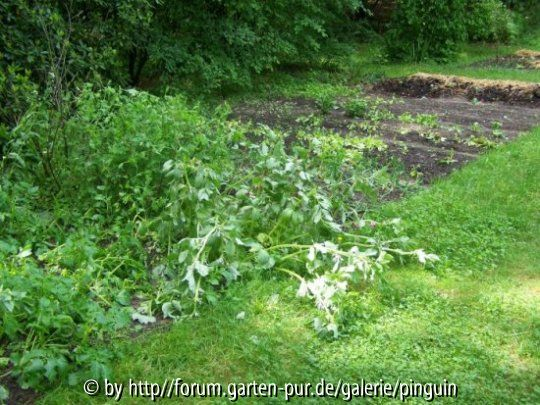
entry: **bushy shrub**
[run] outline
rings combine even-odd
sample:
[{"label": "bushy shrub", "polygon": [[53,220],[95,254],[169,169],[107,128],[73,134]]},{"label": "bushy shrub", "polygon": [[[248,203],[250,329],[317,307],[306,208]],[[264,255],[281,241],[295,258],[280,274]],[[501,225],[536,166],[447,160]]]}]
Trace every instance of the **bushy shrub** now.
[{"label": "bushy shrub", "polygon": [[[335,41],[337,33],[344,31],[349,22],[348,16],[361,5],[361,0],[278,0],[269,2],[256,0],[233,0],[175,1],[137,0],[108,2],[75,0],[68,2],[49,0],[30,1],[26,0],[0,1],[0,22],[3,28],[0,34],[0,70],[6,78],[9,70],[27,72],[29,79],[43,89],[54,75],[62,77],[64,87],[85,81],[104,82],[110,81],[122,85],[139,85],[144,74],[151,78],[163,76],[176,79],[186,78],[200,89],[214,89],[224,86],[248,85],[252,75],[272,68],[283,63],[311,61],[318,56],[323,44]],[[7,122],[4,116],[18,113],[3,110],[0,119]],[[1,82],[0,91],[6,93]]]},{"label": "bushy shrub", "polygon": [[258,73],[282,63],[301,60],[309,60],[318,54],[322,43],[332,40],[337,31],[348,25],[347,15],[359,7],[360,2],[356,0],[279,0],[268,2],[253,0],[232,1],[206,0],[198,2],[182,2],[168,1],[156,9],[155,16],[157,30],[152,32],[154,36],[148,47],[149,60],[154,69],[174,74],[194,74],[206,84],[215,87],[225,84],[247,84],[252,73]]},{"label": "bushy shrub", "polygon": [[390,59],[417,61],[430,59],[440,61],[444,61],[453,57],[461,43],[468,39],[474,41],[506,42],[512,40],[519,34],[520,28],[519,19],[515,13],[509,10],[501,0],[457,0],[453,1],[433,0],[398,0],[387,32],[385,36],[387,55]]},{"label": "bushy shrub", "polygon": [[385,39],[388,59],[418,61],[429,59],[443,61],[452,57],[456,52],[458,46],[466,37],[466,24],[465,7],[468,0],[398,0]]},{"label": "bushy shrub", "polygon": [[130,53],[141,45],[147,37],[154,8],[157,2],[150,0],[134,0],[119,2],[104,2],[100,0],[72,0],[68,2],[53,0],[0,0],[0,19],[3,28],[0,34],[0,67],[3,71],[8,66],[13,66],[30,72],[32,80],[41,85],[46,84],[53,64],[60,62],[66,64],[65,81],[80,80],[96,81],[101,74],[105,79],[110,79],[123,84],[127,83],[129,59]]},{"label": "bushy shrub", "polygon": [[[15,125],[26,111],[32,101],[36,98],[37,90],[35,83],[29,77],[29,71],[23,71],[10,64],[5,70],[0,70],[0,97],[3,101],[0,105],[0,123],[4,123],[10,126]],[[2,138],[0,135],[0,146],[2,143]]]},{"label": "bushy shrub", "polygon": [[471,2],[468,7],[466,16],[467,32],[468,38],[473,41],[506,42],[515,38],[519,32],[519,27],[516,21],[514,14],[509,10],[505,6],[500,0],[482,0]]},{"label": "bushy shrub", "polygon": [[110,374],[107,365],[115,355],[111,348],[95,346],[91,347],[93,343],[103,342],[105,334],[111,336],[113,332],[131,323],[131,313],[125,308],[114,301],[109,308],[89,298],[91,294],[92,282],[90,274],[79,272],[68,277],[38,268],[33,262],[24,260],[22,251],[18,258],[13,258],[0,264],[0,340],[9,342],[7,348],[10,352],[11,376],[17,379],[22,387],[40,388],[46,383],[62,380],[74,383],[86,378],[104,377]]}]

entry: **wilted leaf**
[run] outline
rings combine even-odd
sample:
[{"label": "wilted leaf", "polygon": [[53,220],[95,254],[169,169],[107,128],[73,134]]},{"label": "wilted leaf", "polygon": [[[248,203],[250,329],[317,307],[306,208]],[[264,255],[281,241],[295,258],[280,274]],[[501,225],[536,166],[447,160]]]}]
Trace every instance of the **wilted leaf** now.
[{"label": "wilted leaf", "polygon": [[156,322],[156,318],[153,316],[149,315],[145,315],[137,312],[133,312],[132,315],[132,320],[133,320],[140,323],[144,325]]}]

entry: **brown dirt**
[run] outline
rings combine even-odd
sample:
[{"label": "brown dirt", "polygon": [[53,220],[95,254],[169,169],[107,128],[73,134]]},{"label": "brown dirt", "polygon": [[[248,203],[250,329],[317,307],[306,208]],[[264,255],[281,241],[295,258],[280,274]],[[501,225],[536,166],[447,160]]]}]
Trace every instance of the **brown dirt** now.
[{"label": "brown dirt", "polygon": [[483,101],[499,101],[516,104],[527,104],[533,106],[540,106],[540,83],[529,83],[517,81],[506,81],[475,79],[457,76],[448,76],[432,74],[419,73],[400,79],[390,79],[376,84],[372,87],[376,91],[395,94],[408,97],[430,97],[434,98],[443,97],[460,96],[471,100],[475,99]]},{"label": "brown dirt", "polygon": [[[383,163],[396,160],[401,161],[407,173],[419,173],[424,183],[428,183],[437,177],[444,176],[463,164],[472,160],[489,147],[513,139],[534,126],[540,124],[540,104],[523,105],[498,102],[480,103],[472,102],[463,97],[452,96],[441,98],[425,98],[403,97],[383,106],[394,115],[382,121],[376,131],[379,136],[388,146],[385,152],[370,153]],[[348,117],[339,102],[334,110],[322,118],[314,101],[305,99],[282,99],[264,103],[238,105],[230,118],[260,123],[290,131],[290,138],[294,139],[294,131],[307,128],[304,121],[311,117],[318,117],[323,120],[320,124],[323,128],[351,136],[364,137],[370,135],[357,126],[367,120]],[[405,113],[413,115],[422,114],[436,115],[439,123],[436,128],[430,128],[419,124],[402,122],[398,117]],[[370,91],[366,96],[373,99],[388,96],[387,87],[381,92]],[[410,87],[412,94],[424,94],[425,81],[420,81],[420,91]],[[493,130],[494,123],[500,126],[500,132],[497,137]]]},{"label": "brown dirt", "polygon": [[0,380],[0,384],[5,386],[9,391],[9,398],[6,404],[9,405],[27,405],[36,403],[37,399],[39,398],[40,394],[30,389],[22,389],[17,382],[12,378],[8,377]]}]

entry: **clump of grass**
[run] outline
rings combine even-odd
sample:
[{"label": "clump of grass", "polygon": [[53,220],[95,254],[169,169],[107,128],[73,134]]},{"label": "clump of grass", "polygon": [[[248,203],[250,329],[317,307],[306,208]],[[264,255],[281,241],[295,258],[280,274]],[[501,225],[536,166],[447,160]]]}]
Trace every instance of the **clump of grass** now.
[{"label": "clump of grass", "polygon": [[326,115],[330,113],[333,109],[335,106],[335,100],[332,94],[327,92],[322,92],[317,95],[316,96],[315,101],[317,106],[321,113],[321,114]]}]

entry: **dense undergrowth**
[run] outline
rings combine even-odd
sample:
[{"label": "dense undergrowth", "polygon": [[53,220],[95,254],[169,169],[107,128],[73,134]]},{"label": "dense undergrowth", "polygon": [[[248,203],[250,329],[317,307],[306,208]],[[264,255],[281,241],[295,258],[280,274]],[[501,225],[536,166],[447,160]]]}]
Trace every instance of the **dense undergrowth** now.
[{"label": "dense undergrowth", "polygon": [[[387,31],[385,35],[386,51],[387,57],[392,60],[420,61],[431,60],[446,61],[454,59],[460,45],[466,41],[507,42],[516,39],[526,26],[538,22],[530,14],[539,13],[533,4],[522,4],[522,11],[527,10],[523,16],[507,8],[501,0],[483,0],[479,1],[457,0],[450,2],[442,0],[398,0]],[[513,9],[520,8],[515,4]]]},{"label": "dense undergrowth", "polygon": [[[182,378],[186,383],[217,382],[224,383],[254,381],[279,384],[311,382],[316,385],[323,377],[327,382],[390,381],[441,382],[444,378],[459,386],[457,403],[507,403],[536,404],[539,397],[537,383],[540,372],[538,298],[540,258],[537,253],[540,246],[539,188],[540,128],[519,139],[490,152],[424,191],[376,210],[381,217],[401,215],[409,233],[431,250],[439,252],[445,258],[435,271],[413,265],[390,272],[378,283],[357,288],[344,303],[342,337],[332,341],[317,338],[309,324],[314,309],[296,298],[297,285],[294,280],[277,278],[270,272],[262,273],[247,282],[232,284],[218,305],[201,308],[201,316],[140,335],[121,346],[127,356],[114,365],[113,381],[126,383],[130,379],[160,382],[172,376]],[[48,393],[40,404],[74,403],[89,401],[80,388],[63,385]],[[336,403],[334,398],[296,399],[300,403]],[[181,398],[185,403],[200,403],[203,398]],[[99,394],[92,403],[107,403],[107,398]],[[129,398],[134,403],[145,403],[149,398]],[[280,403],[281,398],[268,398],[268,402]]]},{"label": "dense undergrowth", "polygon": [[76,111],[70,119],[59,120],[56,112],[37,104],[13,129],[3,162],[0,195],[1,245],[0,339],[6,346],[4,362],[8,374],[25,387],[39,388],[59,379],[75,383],[87,375],[106,376],[108,361],[115,356],[114,345],[103,345],[132,323],[151,324],[162,318],[180,319],[198,314],[199,304],[216,304],[220,294],[233,281],[266,271],[295,277],[299,283],[298,295],[311,298],[322,313],[314,324],[321,333],[338,334],[340,299],[350,286],[370,282],[394,260],[414,256],[423,263],[436,258],[419,250],[407,250],[411,243],[401,234],[399,220],[366,221],[364,213],[390,185],[386,173],[364,156],[372,143],[361,139],[323,132],[297,133],[294,139],[265,127],[252,127],[227,120],[227,108],[205,113],[198,107],[189,107],[181,96],[159,98],[143,92],[108,89],[98,92],[85,90],[76,101]]}]

